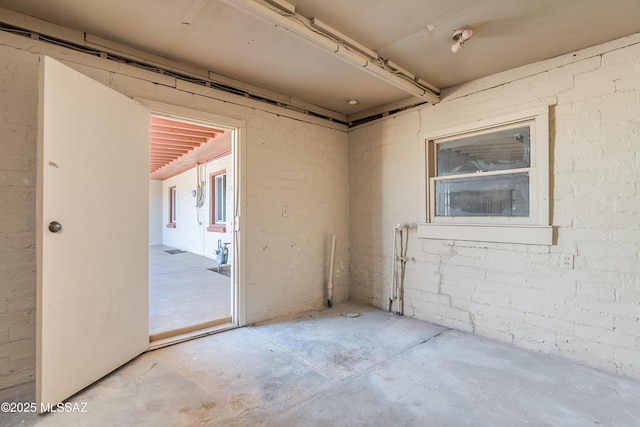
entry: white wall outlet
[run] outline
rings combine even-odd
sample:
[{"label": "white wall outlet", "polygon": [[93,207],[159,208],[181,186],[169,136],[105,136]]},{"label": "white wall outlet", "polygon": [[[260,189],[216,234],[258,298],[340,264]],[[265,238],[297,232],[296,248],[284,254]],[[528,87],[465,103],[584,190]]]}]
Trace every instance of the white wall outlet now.
[{"label": "white wall outlet", "polygon": [[561,254],[560,257],[560,268],[565,269],[573,269],[574,267],[574,256],[571,254]]},{"label": "white wall outlet", "polygon": [[288,207],[286,206],[282,206],[282,217],[288,217]]}]

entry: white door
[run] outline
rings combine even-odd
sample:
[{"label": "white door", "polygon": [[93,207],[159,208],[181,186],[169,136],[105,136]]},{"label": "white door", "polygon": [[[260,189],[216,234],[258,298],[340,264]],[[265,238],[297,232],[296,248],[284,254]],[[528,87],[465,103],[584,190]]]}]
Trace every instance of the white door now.
[{"label": "white door", "polygon": [[[38,147],[37,223],[37,335],[36,398],[39,403],[59,403],[148,349],[148,177],[150,113],[146,108],[128,98],[48,57],[40,57],[40,101]],[[56,231],[55,223],[60,223],[61,229]]]}]

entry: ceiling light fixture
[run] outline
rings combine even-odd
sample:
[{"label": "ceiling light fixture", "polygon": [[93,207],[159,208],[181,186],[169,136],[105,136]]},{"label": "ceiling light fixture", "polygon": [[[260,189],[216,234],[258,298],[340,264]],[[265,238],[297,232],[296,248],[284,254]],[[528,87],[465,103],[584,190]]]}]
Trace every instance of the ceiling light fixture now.
[{"label": "ceiling light fixture", "polygon": [[360,103],[358,99],[350,99],[346,102],[350,105],[359,105]]},{"label": "ceiling light fixture", "polygon": [[452,37],[455,42],[451,47],[451,52],[456,53],[463,47],[464,43],[470,39],[473,35],[473,30],[468,27],[458,28],[458,29],[454,30],[453,37]]}]

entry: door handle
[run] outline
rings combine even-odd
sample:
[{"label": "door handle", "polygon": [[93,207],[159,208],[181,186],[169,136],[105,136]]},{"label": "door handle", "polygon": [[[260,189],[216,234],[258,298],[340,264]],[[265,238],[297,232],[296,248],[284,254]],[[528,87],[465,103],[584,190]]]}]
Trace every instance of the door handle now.
[{"label": "door handle", "polygon": [[50,232],[55,233],[57,233],[61,231],[62,230],[62,226],[59,222],[55,221],[51,221],[48,227]]}]

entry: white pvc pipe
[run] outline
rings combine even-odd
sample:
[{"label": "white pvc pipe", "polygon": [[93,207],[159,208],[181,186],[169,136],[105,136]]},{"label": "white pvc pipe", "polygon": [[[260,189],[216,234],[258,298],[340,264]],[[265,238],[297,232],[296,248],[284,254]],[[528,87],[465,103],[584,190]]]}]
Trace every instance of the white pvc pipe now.
[{"label": "white pvc pipe", "polygon": [[[404,227],[399,229],[400,247],[400,254],[397,260],[401,263],[400,267],[399,280],[398,277],[398,273],[396,270],[396,286],[397,290],[396,295],[398,301],[397,308],[398,309],[397,314],[404,315],[404,281],[405,267],[406,257],[403,239]],[[396,269],[398,268],[396,263]]]},{"label": "white pvc pipe", "polygon": [[331,246],[330,255],[329,272],[327,286],[327,303],[328,307],[332,307],[333,301],[332,303],[333,289],[333,273],[334,269],[335,249],[335,243],[336,239],[335,235],[331,235]]},{"label": "white pvc pipe", "polygon": [[389,290],[388,311],[391,312],[392,310],[394,297],[395,285],[395,268],[396,246],[396,228],[394,227],[392,236],[393,240],[393,246],[391,260],[392,264],[390,286]]}]

